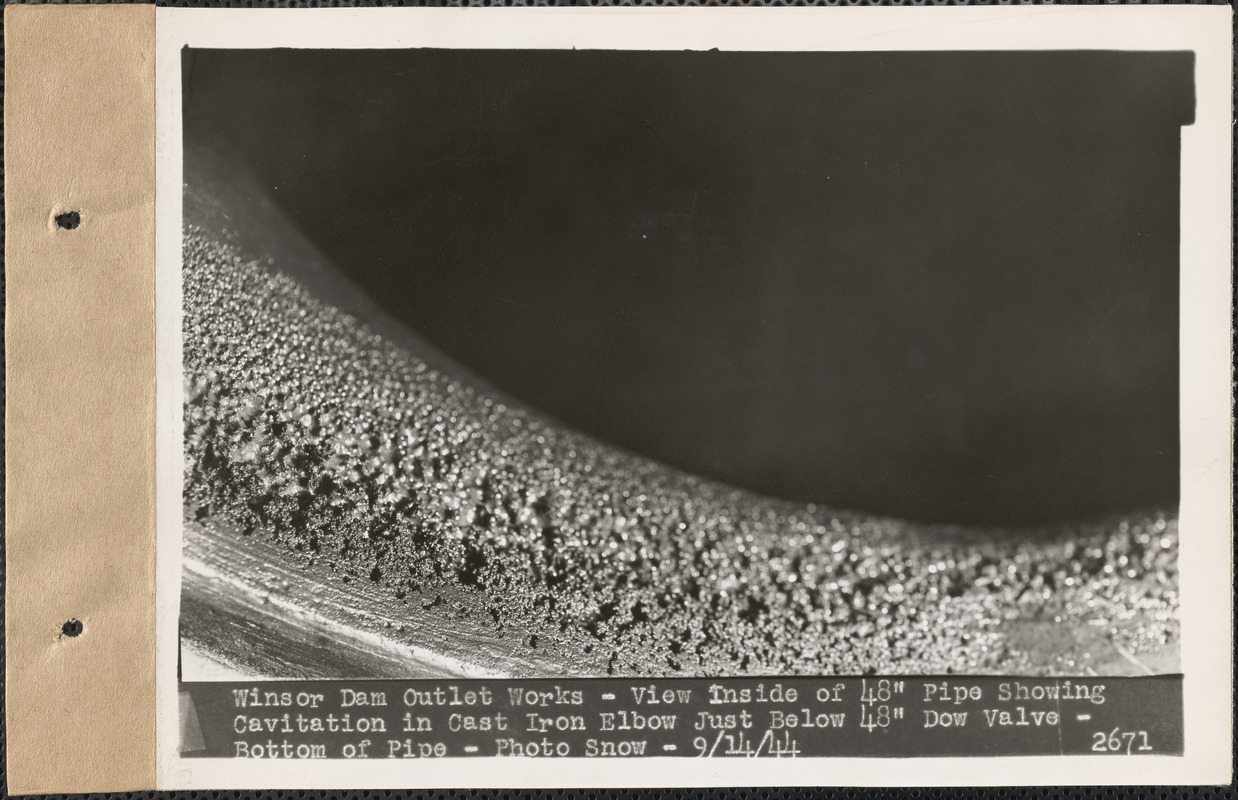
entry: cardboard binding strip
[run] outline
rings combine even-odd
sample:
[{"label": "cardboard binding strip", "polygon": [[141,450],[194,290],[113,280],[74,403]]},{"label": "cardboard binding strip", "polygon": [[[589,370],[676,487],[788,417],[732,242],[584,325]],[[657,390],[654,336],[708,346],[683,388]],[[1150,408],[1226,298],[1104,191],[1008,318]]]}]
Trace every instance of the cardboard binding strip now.
[{"label": "cardboard binding strip", "polygon": [[[7,789],[13,794],[150,789],[155,784],[155,513],[154,508],[155,276],[155,11],[153,6],[8,6],[5,11],[6,436],[6,647]],[[57,224],[56,216],[77,211],[79,223],[70,230]]]}]

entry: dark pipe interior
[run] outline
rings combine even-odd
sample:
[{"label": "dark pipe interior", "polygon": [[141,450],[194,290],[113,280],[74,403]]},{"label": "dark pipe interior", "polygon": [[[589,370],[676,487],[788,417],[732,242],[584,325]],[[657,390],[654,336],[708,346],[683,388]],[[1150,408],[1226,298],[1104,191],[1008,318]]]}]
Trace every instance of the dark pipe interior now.
[{"label": "dark pipe interior", "polygon": [[289,217],[380,304],[442,350],[505,391],[574,427],[663,462],[768,494],[924,520],[993,524],[1031,523],[1178,504],[1178,198],[1180,129],[1194,114],[1191,53],[777,53],[545,51],[185,51],[185,137],[228,152],[251,170]]}]

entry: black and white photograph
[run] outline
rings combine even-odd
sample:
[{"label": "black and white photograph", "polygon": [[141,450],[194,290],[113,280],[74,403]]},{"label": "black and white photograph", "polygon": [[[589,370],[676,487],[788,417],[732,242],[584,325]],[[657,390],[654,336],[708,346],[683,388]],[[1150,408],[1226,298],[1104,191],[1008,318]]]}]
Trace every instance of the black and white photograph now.
[{"label": "black and white photograph", "polygon": [[1195,120],[1192,52],[1045,51],[791,52],[487,49],[187,49],[181,52],[183,147],[183,566],[179,621],[181,678],[704,677],[854,675],[1153,675],[1179,672],[1180,133]]},{"label": "black and white photograph", "polygon": [[550,2],[291,3],[9,5],[4,13],[5,598],[6,784],[16,794],[140,791],[625,791],[637,788],[768,793],[804,787],[1219,786],[1233,781],[1233,8],[1220,3],[830,7],[643,7],[737,4],[672,0]]}]

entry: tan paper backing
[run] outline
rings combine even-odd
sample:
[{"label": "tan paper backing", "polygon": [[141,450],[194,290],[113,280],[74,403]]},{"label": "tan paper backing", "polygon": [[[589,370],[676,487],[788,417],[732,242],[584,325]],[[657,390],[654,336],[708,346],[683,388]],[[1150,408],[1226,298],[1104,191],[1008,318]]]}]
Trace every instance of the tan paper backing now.
[{"label": "tan paper backing", "polygon": [[[155,598],[154,423],[155,377],[155,95],[153,6],[8,6],[5,10],[6,370],[6,641],[7,783],[11,794],[149,789],[155,782]],[[52,217],[67,209],[81,213],[80,228],[58,230]],[[73,639],[60,633],[71,617],[84,622],[84,632]]]}]

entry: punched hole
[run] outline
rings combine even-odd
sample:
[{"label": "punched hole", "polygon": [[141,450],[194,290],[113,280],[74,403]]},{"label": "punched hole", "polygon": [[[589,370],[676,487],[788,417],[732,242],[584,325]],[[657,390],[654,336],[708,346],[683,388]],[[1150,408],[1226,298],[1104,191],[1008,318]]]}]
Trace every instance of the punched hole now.
[{"label": "punched hole", "polygon": [[79,620],[75,618],[65,622],[62,627],[62,633],[67,636],[72,637],[77,637],[84,631],[84,624]]},{"label": "punched hole", "polygon": [[58,228],[65,230],[75,230],[80,224],[81,220],[79,212],[75,211],[69,211],[55,215],[55,222]]}]

